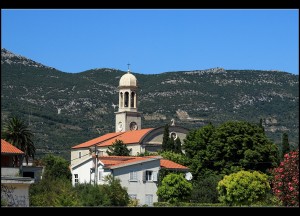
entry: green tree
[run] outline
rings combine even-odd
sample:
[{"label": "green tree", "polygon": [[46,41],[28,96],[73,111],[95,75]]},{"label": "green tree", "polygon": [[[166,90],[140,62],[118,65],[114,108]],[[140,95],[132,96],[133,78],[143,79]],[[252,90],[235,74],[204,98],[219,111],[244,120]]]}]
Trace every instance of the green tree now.
[{"label": "green tree", "polygon": [[111,155],[120,156],[128,156],[130,155],[130,151],[127,147],[122,140],[117,140],[111,145],[113,146],[109,146],[107,151],[106,151],[108,155],[113,156]]},{"label": "green tree", "polygon": [[218,183],[223,177],[222,175],[211,174],[211,175],[204,176],[201,178],[199,178],[195,181],[193,181],[193,189],[191,194],[191,198],[192,202],[203,203],[219,203],[217,187]]},{"label": "green tree", "polygon": [[71,173],[69,167],[69,162],[63,158],[62,157],[49,154],[50,155],[46,155],[42,160],[42,163],[45,167],[45,172],[44,170],[43,178],[60,179],[64,179],[71,180]]},{"label": "green tree", "polygon": [[290,152],[290,147],[288,138],[288,134],[284,132],[282,136],[282,158],[284,158],[284,155]]},{"label": "green tree", "polygon": [[169,132],[169,126],[167,123],[164,128],[163,138],[162,145],[162,151],[166,151],[169,150],[169,139],[170,141]]},{"label": "green tree", "polygon": [[111,206],[111,203],[107,193],[105,193],[103,185],[94,185],[87,183],[83,183],[85,184],[77,184],[74,189],[78,195],[81,205],[82,206]]},{"label": "green tree", "polygon": [[170,173],[162,180],[162,184],[158,187],[157,193],[158,197],[164,201],[165,201],[176,204],[177,203],[183,201],[187,201],[190,196],[192,189],[192,184],[185,179],[183,175],[184,174],[178,174]]},{"label": "green tree", "polygon": [[36,149],[33,140],[34,135],[33,134],[28,128],[24,121],[16,117],[10,117],[5,123],[2,134],[3,139],[4,139],[12,144],[21,150],[25,153],[25,158],[27,165],[28,163],[29,157],[30,157],[34,158]]},{"label": "green tree", "polygon": [[182,152],[181,145],[182,145],[181,141],[179,137],[177,137],[176,141],[175,139],[174,148],[174,152],[177,153],[182,154]]},{"label": "green tree", "polygon": [[265,200],[271,188],[268,181],[268,175],[264,174],[257,171],[239,171],[239,172],[227,175],[218,183],[217,189],[219,193],[219,198],[220,202],[230,206],[236,206],[247,205],[249,206],[261,201]]},{"label": "green tree", "polygon": [[278,163],[278,149],[276,145],[269,141],[264,133],[257,124],[253,124],[246,122],[230,121],[225,123],[214,129],[213,126],[205,126],[196,131],[192,132],[192,134],[188,136],[185,142],[184,147],[187,157],[191,158],[191,170],[194,176],[204,175],[212,171],[221,174],[228,174],[236,172],[243,169],[248,170],[259,170],[265,173],[268,168],[276,167]]},{"label": "green tree", "polygon": [[113,206],[127,206],[129,203],[130,199],[126,188],[121,186],[120,181],[120,179],[116,178],[115,178],[111,175],[104,177],[108,184],[103,185],[103,191],[108,197],[110,201],[110,205]]},{"label": "green tree", "polygon": [[43,177],[43,179],[39,182],[31,185],[29,190],[30,200],[30,206],[51,207],[81,206],[81,203],[77,194],[72,186],[70,181],[64,178],[55,178],[57,179]]},{"label": "green tree", "polygon": [[265,132],[265,130],[263,125],[263,121],[260,117],[259,127],[263,130],[261,131]]}]

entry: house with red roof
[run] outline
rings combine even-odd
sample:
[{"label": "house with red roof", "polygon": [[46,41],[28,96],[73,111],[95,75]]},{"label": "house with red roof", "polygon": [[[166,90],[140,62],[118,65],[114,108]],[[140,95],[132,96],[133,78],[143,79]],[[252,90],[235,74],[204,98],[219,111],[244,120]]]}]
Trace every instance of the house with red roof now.
[{"label": "house with red roof", "polygon": [[121,180],[121,186],[126,187],[130,198],[137,199],[140,205],[153,206],[153,202],[157,202],[158,198],[156,194],[158,186],[159,172],[162,168],[179,171],[184,173],[188,172],[188,168],[169,160],[163,159],[159,156],[146,156],[142,157],[132,156],[101,156],[97,157],[94,155],[91,157],[86,159],[75,165],[71,166],[72,178],[72,185],[74,186],[81,183],[100,184],[106,184],[105,176],[112,175],[112,176]]},{"label": "house with red roof", "polygon": [[33,179],[29,177],[23,177],[22,174],[23,170],[22,169],[22,163],[24,156],[24,152],[14,146],[8,142],[1,138],[1,200],[4,201],[5,205],[9,206],[28,207],[29,205],[29,188],[30,184],[34,183]]}]

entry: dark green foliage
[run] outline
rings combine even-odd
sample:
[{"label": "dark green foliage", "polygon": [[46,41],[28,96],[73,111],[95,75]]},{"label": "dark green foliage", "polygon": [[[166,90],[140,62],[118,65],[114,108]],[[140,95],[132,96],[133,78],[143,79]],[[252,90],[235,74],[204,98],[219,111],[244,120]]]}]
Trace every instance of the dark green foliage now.
[{"label": "dark green foliage", "polygon": [[263,124],[263,121],[264,120],[260,119],[259,126],[263,131],[264,133],[265,131]]},{"label": "dark green foliage", "polygon": [[193,181],[193,189],[191,195],[191,201],[197,203],[219,203],[218,197],[219,195],[217,189],[218,182],[224,177],[221,175],[217,175],[211,174],[213,175],[204,176],[200,178],[195,181]]},{"label": "dark green foliage", "polygon": [[15,117],[12,117],[6,120],[1,136],[4,139],[21,150],[25,153],[25,158],[28,165],[29,156],[30,157],[34,158],[36,149],[34,144],[33,142],[33,138],[34,136],[32,132],[25,123],[24,121],[19,118]]},{"label": "dark green foliage", "polygon": [[69,166],[69,162],[63,158],[59,156],[51,155],[46,155],[42,160],[42,162],[45,167],[43,178],[50,179],[64,179],[71,180],[71,174]]},{"label": "dark green foliage", "polygon": [[174,148],[174,152],[177,153],[181,154],[182,153],[181,146],[182,145],[181,141],[179,137],[177,137],[176,141],[175,139]]},{"label": "dark green foliage", "polygon": [[70,181],[64,178],[48,178],[45,176],[40,182],[30,185],[29,195],[30,197],[30,206],[52,207],[81,206],[80,200],[77,194],[72,186]]},{"label": "dark green foliage", "polygon": [[103,193],[105,193],[110,201],[110,205],[113,206],[126,206],[130,203],[129,202],[130,199],[128,194],[126,188],[122,187],[120,183],[120,179],[116,178],[114,178],[110,175],[106,177],[106,181],[109,183],[103,185]]},{"label": "dark green foliage", "polygon": [[191,164],[190,168],[196,179],[200,175],[206,175],[207,173],[214,172],[221,174],[229,174],[243,169],[250,170],[259,170],[264,172],[269,168],[275,167],[278,162],[278,150],[276,145],[269,141],[264,133],[258,125],[245,122],[229,121],[215,128],[211,125],[206,126],[201,128],[196,131],[192,131],[186,138],[184,145],[187,157],[191,159]]},{"label": "dark green foliage", "polygon": [[164,131],[162,145],[162,151],[168,151],[169,149],[169,139],[170,141],[169,132],[169,126],[167,123],[164,128]]},{"label": "dark green foliage", "polygon": [[75,190],[78,195],[79,199],[81,203],[81,206],[111,206],[111,203],[107,193],[105,193],[103,185],[94,185],[86,183],[87,184],[79,184],[75,186]]},{"label": "dark green foliage", "polygon": [[282,157],[283,159],[285,154],[290,152],[290,147],[288,138],[288,134],[287,133],[283,133],[282,138]]},{"label": "dark green foliage", "polygon": [[122,140],[117,140],[110,146],[109,146],[107,151],[106,151],[108,155],[113,156],[111,155],[118,156],[128,156],[130,155],[130,151],[127,147]]}]

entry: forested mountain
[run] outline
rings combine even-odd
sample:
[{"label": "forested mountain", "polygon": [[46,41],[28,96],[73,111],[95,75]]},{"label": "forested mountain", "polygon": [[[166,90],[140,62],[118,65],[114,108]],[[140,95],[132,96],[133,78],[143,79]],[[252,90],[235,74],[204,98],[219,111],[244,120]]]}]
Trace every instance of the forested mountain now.
[{"label": "forested mountain", "polygon": [[[257,123],[262,119],[268,137],[276,143],[280,145],[282,133],[287,132],[291,146],[298,146],[299,130],[299,75],[295,75],[285,72],[276,71],[242,70],[226,70],[222,68],[216,68],[205,70],[183,71],[169,72],[152,75],[146,75],[132,72],[138,80],[139,89],[138,102],[138,110],[143,113],[142,128],[161,126],[175,119],[176,124],[190,129],[200,127],[209,122],[217,125],[229,120],[242,120]],[[45,153],[52,152],[70,158],[70,147],[108,132],[114,132],[115,118],[114,112],[119,108],[111,105],[118,104],[118,89],[119,79],[126,72],[108,68],[94,69],[78,73],[66,73],[44,65],[2,49],[1,54],[1,116],[2,126],[4,120],[11,115],[16,115],[28,121],[30,129],[34,132],[38,157]]]}]

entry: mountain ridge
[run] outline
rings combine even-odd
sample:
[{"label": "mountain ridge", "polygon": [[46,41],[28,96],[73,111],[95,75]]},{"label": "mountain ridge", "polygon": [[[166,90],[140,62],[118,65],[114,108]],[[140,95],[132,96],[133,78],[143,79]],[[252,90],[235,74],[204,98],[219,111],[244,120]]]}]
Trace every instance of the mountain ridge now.
[{"label": "mountain ridge", "polygon": [[[280,144],[282,132],[288,132],[291,146],[298,146],[299,130],[299,80],[299,76],[286,72],[251,70],[226,70],[218,67],[213,69],[174,72],[166,72],[158,74],[145,74],[133,73],[139,82],[139,95],[138,110],[143,113],[142,127],[154,127],[164,125],[174,118],[177,124],[191,129],[200,127],[210,122],[217,124],[230,120],[243,120],[258,123],[262,119],[267,134],[275,143]],[[1,120],[4,121],[8,116],[19,115],[27,121],[35,134],[39,155],[51,152],[69,157],[70,147],[103,134],[114,131],[114,114],[118,100],[118,85],[120,77],[127,72],[116,69],[106,68],[88,70],[78,73],[68,73],[46,66],[34,66],[40,64],[30,59],[16,58],[9,53],[3,54],[1,49],[1,76],[2,80],[1,105]],[[21,64],[25,61],[32,63]]]}]

